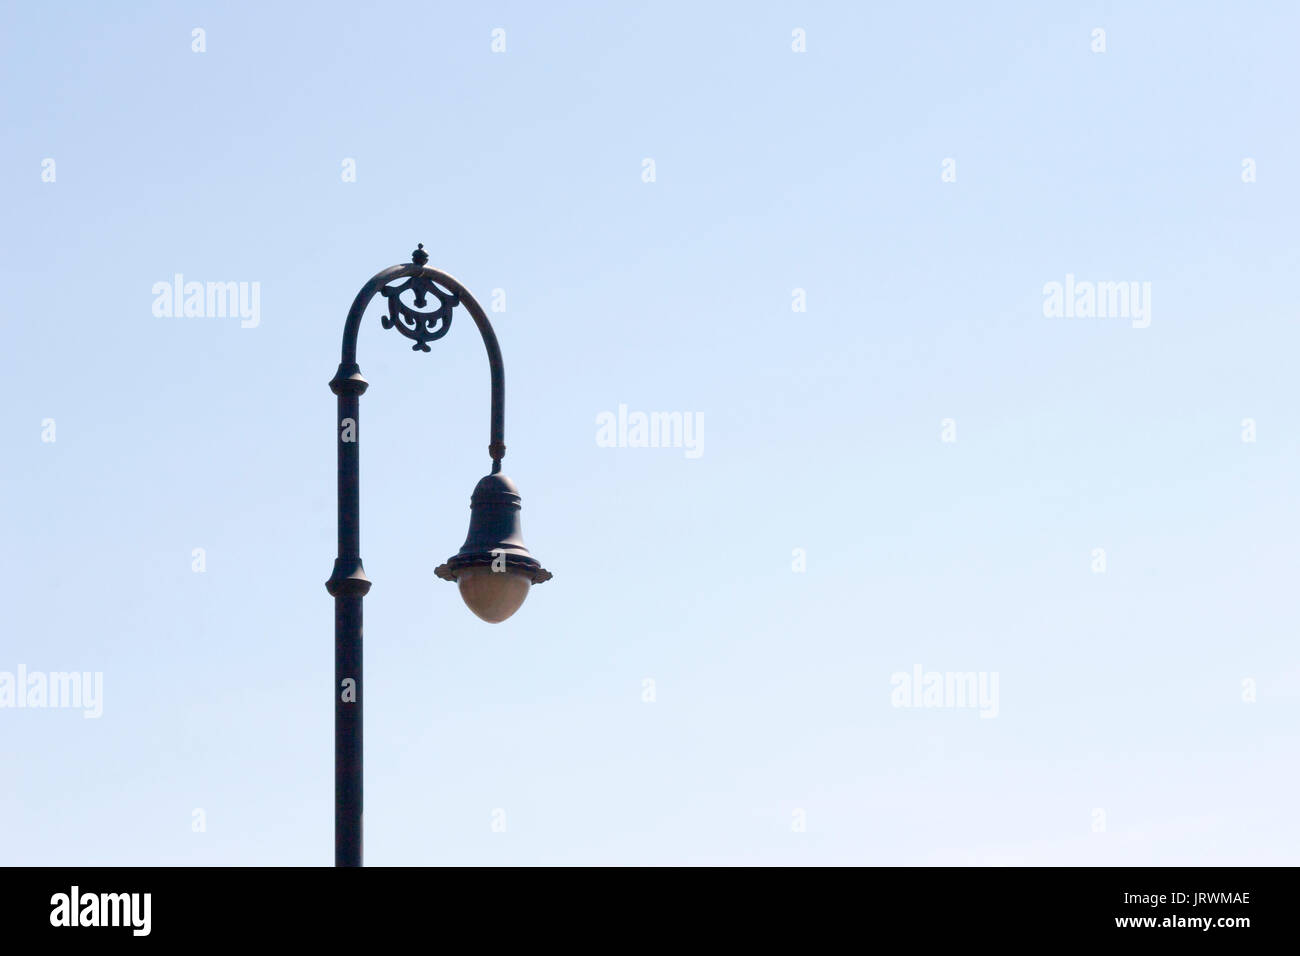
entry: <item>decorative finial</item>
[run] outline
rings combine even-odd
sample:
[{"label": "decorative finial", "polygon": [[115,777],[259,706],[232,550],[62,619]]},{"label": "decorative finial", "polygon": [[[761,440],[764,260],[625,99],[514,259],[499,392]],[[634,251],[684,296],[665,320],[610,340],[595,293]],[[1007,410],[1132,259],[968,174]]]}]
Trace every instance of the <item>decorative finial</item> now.
[{"label": "decorative finial", "polygon": [[414,263],[423,266],[429,261],[429,255],[424,250],[423,244],[419,242],[417,250],[412,253],[412,259]]}]

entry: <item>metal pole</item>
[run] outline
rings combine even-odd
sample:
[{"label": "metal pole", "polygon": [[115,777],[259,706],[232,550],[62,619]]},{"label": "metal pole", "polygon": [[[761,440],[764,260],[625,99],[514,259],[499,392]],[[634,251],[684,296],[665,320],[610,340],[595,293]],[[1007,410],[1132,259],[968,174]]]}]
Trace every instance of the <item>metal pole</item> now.
[{"label": "metal pole", "polygon": [[359,545],[359,398],[368,386],[355,363],[341,366],[330,386],[338,397],[337,439],[338,443],[338,556],[327,588],[335,600],[335,866],[362,866],[363,768],[363,720],[362,639],[363,599],[371,585],[362,566]]}]

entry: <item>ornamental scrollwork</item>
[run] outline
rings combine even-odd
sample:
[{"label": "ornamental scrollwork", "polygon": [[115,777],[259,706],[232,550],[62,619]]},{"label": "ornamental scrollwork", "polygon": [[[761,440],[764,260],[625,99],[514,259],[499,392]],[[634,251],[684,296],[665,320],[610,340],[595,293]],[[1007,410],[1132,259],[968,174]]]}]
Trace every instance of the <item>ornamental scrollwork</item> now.
[{"label": "ornamental scrollwork", "polygon": [[[412,350],[429,352],[428,343],[441,338],[449,331],[453,310],[460,302],[458,293],[443,291],[433,280],[419,274],[409,277],[405,283],[383,287],[379,290],[388,302],[388,314],[382,317],[381,322],[384,329],[396,327],[401,334],[415,341]],[[421,244],[412,258],[421,266],[429,259]],[[414,291],[413,308],[402,302],[400,296],[408,290]],[[418,311],[426,308],[430,294],[438,300],[438,308],[428,311]]]}]

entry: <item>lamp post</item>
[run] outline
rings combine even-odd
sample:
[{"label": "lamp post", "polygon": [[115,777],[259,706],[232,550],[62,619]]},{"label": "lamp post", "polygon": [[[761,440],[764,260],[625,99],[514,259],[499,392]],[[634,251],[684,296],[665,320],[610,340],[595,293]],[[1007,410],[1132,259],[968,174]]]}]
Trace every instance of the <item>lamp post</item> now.
[{"label": "lamp post", "polygon": [[[471,523],[464,546],[434,572],[442,579],[457,582],[463,600],[478,617],[493,623],[505,620],[520,607],[532,586],[552,577],[525,548],[520,531],[520,497],[512,481],[500,472],[504,452],[504,376],[499,344],[485,312],[469,291],[452,277],[427,265],[429,256],[420,243],[410,263],[387,268],[369,279],[354,299],[345,323],[340,366],[329,385],[337,397],[338,555],[326,587],[335,601],[335,866],[362,865],[363,749],[362,602],[372,585],[362,566],[359,541],[359,399],[368,387],[356,361],[357,336],[364,311],[377,293],[387,299],[388,311],[381,323],[414,341],[413,350],[430,352],[429,344],[449,332],[454,307],[463,305],[477,326],[487,351],[491,380],[490,443],[491,473],[478,482],[471,499]],[[407,290],[413,293],[412,307],[400,299]],[[424,312],[431,296],[437,300],[437,307]]]}]

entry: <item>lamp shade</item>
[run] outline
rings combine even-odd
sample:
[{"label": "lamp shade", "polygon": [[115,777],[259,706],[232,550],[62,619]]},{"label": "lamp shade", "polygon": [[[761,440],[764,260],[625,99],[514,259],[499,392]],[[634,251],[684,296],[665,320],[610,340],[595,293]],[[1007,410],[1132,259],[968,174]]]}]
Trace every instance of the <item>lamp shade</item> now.
[{"label": "lamp shade", "polygon": [[540,584],[553,577],[528,551],[523,542],[520,522],[521,498],[515,485],[507,476],[499,473],[486,476],[478,482],[471,497],[471,520],[466,540],[461,549],[434,572],[442,579],[457,582],[463,599],[473,612],[482,619],[494,623],[507,619],[521,606],[533,584]]}]

